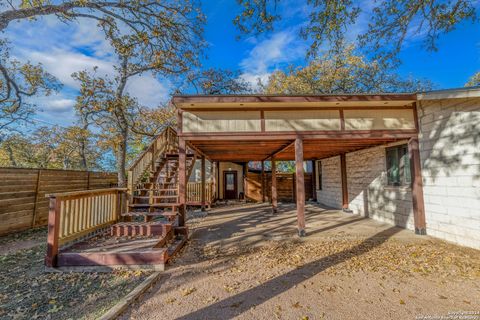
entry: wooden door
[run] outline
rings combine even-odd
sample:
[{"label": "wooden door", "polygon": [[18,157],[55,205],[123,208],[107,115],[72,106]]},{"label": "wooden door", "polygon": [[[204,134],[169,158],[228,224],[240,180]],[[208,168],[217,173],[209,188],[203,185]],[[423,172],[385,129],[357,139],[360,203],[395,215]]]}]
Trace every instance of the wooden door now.
[{"label": "wooden door", "polygon": [[237,171],[226,171],[228,172],[224,172],[224,178],[223,182],[224,190],[224,199],[228,200],[229,199],[236,199],[238,198],[237,189]]}]

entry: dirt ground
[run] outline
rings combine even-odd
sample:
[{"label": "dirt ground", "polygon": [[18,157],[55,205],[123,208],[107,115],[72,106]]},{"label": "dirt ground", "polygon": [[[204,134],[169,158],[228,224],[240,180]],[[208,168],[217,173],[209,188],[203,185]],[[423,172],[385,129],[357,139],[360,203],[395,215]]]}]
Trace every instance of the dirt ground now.
[{"label": "dirt ground", "polygon": [[248,204],[214,208],[206,214],[195,212],[189,222],[193,235],[190,242],[169,267],[155,287],[123,315],[124,319],[355,319],[435,319],[480,319],[480,251],[457,246],[426,236],[416,236],[410,231],[393,227],[354,215],[307,205],[307,237],[299,239],[296,234],[294,205],[282,205],[279,214],[272,215],[268,206]]},{"label": "dirt ground", "polygon": [[117,271],[110,273],[75,273],[61,272],[49,273],[45,272],[44,263],[46,248],[46,228],[41,228],[0,237],[0,319],[96,319],[104,313],[145,279],[150,273],[139,271]]}]

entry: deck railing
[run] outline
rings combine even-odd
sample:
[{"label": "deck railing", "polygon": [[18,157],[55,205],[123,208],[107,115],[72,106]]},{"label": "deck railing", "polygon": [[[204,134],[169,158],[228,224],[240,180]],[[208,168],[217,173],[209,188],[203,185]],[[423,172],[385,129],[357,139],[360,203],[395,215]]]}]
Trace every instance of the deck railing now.
[{"label": "deck railing", "polygon": [[162,153],[175,151],[174,150],[178,147],[177,134],[171,127],[167,127],[164,131],[153,140],[148,148],[143,153],[142,152],[128,169],[128,182],[127,187],[130,195],[135,190],[135,186],[144,178],[148,171],[153,171],[155,168],[155,163]]},{"label": "deck railing", "polygon": [[61,193],[45,195],[50,199],[48,221],[48,228],[46,265],[50,267],[55,266],[60,245],[67,243],[85,236],[114,223],[119,219],[122,207],[123,197],[127,190],[126,188],[113,188],[109,189],[103,189],[82,191]]},{"label": "deck railing", "polygon": [[[202,202],[201,194],[202,184],[201,182],[188,182],[187,187],[187,203],[193,203],[197,204]],[[206,182],[205,185],[205,200],[207,204],[213,202],[214,193],[213,188],[213,182]]]}]

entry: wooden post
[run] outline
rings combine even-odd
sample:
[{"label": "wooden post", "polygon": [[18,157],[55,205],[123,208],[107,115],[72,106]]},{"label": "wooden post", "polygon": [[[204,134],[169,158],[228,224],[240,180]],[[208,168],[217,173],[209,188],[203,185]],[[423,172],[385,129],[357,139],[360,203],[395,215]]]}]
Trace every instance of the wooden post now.
[{"label": "wooden post", "polygon": [[115,219],[118,221],[120,219],[121,215],[124,191],[118,191],[116,192],[115,211]]},{"label": "wooden post", "polygon": [[296,199],[297,215],[298,233],[300,237],[306,236],[305,227],[305,190],[304,179],[303,156],[303,141],[300,137],[295,140],[295,153],[296,175]]},{"label": "wooden post", "polygon": [[346,155],[341,153],[340,158],[341,174],[342,194],[342,208],[344,211],[348,211],[349,204],[348,191],[347,179],[346,162]]},{"label": "wooden post", "polygon": [[220,163],[218,160],[216,163],[216,189],[215,187],[216,197],[218,199],[220,199]]},{"label": "wooden post", "polygon": [[156,151],[156,140],[155,140],[152,145],[151,148],[152,155],[151,164],[152,168],[152,172],[155,172],[156,170],[156,161],[155,157]]},{"label": "wooden post", "polygon": [[276,162],[274,157],[272,157],[271,160],[271,170],[272,174],[271,189],[271,198],[272,208],[273,214],[277,212],[278,205],[277,198],[277,188],[276,169]]},{"label": "wooden post", "polygon": [[421,235],[426,235],[426,223],[424,203],[423,190],[423,185],[421,169],[421,164],[418,138],[415,137],[410,139],[408,143],[411,170],[412,180],[412,197],[414,217],[414,221],[415,233]]},{"label": "wooden post", "polygon": [[179,138],[179,144],[178,148],[179,156],[178,173],[179,209],[179,226],[185,226],[186,204],[186,142],[184,138]]},{"label": "wooden post", "polygon": [[206,175],[205,160],[205,156],[202,156],[201,159],[201,211],[205,211],[206,201],[206,196],[205,192],[206,184]]},{"label": "wooden post", "polygon": [[59,249],[59,241],[60,219],[60,202],[55,197],[51,197],[49,204],[48,224],[47,247],[47,252],[45,260],[46,267],[56,267],[57,261],[57,257]]},{"label": "wooden post", "polygon": [[261,182],[262,198],[262,202],[265,202],[266,197],[265,196],[265,168],[264,161],[262,161],[261,164]]},{"label": "wooden post", "polygon": [[312,167],[312,180],[311,178],[312,186],[312,198],[315,202],[317,201],[316,186],[317,175],[316,170],[316,161],[314,160],[311,161]]}]

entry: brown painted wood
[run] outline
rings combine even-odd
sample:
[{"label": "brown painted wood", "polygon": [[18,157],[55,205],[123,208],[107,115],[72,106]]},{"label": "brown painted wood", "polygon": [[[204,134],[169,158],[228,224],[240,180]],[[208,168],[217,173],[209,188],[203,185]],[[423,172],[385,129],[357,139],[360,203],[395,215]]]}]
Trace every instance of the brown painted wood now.
[{"label": "brown painted wood", "polygon": [[108,266],[131,265],[163,265],[167,260],[167,248],[160,248],[155,250],[144,252],[127,252],[123,253],[107,252],[78,253],[72,252],[60,253],[58,259],[58,267],[77,266]]},{"label": "brown painted wood", "polygon": [[263,160],[261,163],[261,179],[262,197],[262,202],[265,202],[266,197],[265,196],[265,165]]},{"label": "brown painted wood", "polygon": [[277,195],[277,185],[276,166],[276,161],[274,157],[272,157],[271,160],[271,197],[272,209],[275,214],[277,211],[278,206]]},{"label": "brown painted wood", "polygon": [[416,94],[406,93],[402,94],[373,94],[329,95],[290,95],[286,96],[274,95],[217,95],[213,96],[209,95],[178,95],[173,97],[172,101],[175,105],[182,104],[209,103],[271,103],[280,102],[289,103],[312,102],[337,102],[374,101],[384,102],[387,101],[404,101],[409,100],[414,101],[418,100]]},{"label": "brown painted wood", "polygon": [[187,174],[186,169],[187,171],[186,164],[186,142],[183,138],[179,138],[178,147],[179,162],[178,165],[178,183],[179,193],[178,191],[179,199],[179,226],[185,226],[186,202],[186,190]]},{"label": "brown painted wood", "polygon": [[298,138],[295,141],[295,155],[296,177],[296,200],[297,218],[298,232],[300,236],[305,236],[305,196],[304,175],[303,160],[303,143],[302,139]]},{"label": "brown painted wood", "polygon": [[265,115],[263,110],[260,111],[261,125],[261,131],[264,132],[266,131],[265,126]]},{"label": "brown painted wood", "polygon": [[408,145],[411,168],[412,180],[412,197],[414,217],[415,234],[426,235],[426,223],[424,202],[423,189],[423,183],[421,169],[421,163],[419,147],[419,143],[417,138],[413,138],[409,140]]},{"label": "brown painted wood", "polygon": [[177,132],[179,135],[182,134],[183,130],[183,111],[179,109],[177,112]]},{"label": "brown painted wood", "polygon": [[[295,173],[292,174],[288,173],[280,173],[276,172],[277,196],[277,201],[288,202],[295,202]],[[245,189],[247,197],[250,201],[260,202],[262,201],[261,178],[261,173],[249,172],[245,180]],[[266,198],[271,199],[272,197],[272,184],[271,186],[272,179],[271,172],[266,172]],[[312,176],[311,173],[304,173],[305,193],[307,194],[311,194],[311,180]]]},{"label": "brown painted wood", "polygon": [[[293,111],[329,111],[358,110],[376,110],[380,111],[387,110],[412,110],[412,105],[398,106],[394,106],[383,105],[379,106],[349,106],[345,107],[335,106],[309,106],[311,107],[303,106],[295,106]],[[182,107],[181,110],[186,112],[190,112],[194,113],[195,111],[214,112],[246,111],[292,111],[292,106],[288,105],[283,106],[275,107],[209,107]]]},{"label": "brown painted wood", "polygon": [[346,160],[346,156],[343,152],[340,156],[341,175],[342,191],[342,208],[344,209],[348,209],[349,205],[348,188],[347,181]]},{"label": "brown painted wood", "polygon": [[205,191],[206,185],[206,175],[205,158],[203,155],[201,158],[201,210],[204,211],[205,211],[206,207],[206,195]]},{"label": "brown painted wood", "polygon": [[51,197],[49,205],[48,225],[47,246],[47,251],[45,261],[46,267],[56,267],[59,248],[60,212],[60,203],[55,197]]},{"label": "brown painted wood", "polygon": [[[238,172],[236,171],[224,171],[223,174],[223,199],[230,200],[234,200],[238,199]],[[227,190],[227,175],[231,175],[235,178],[233,178],[234,182],[234,190]]]}]

